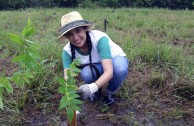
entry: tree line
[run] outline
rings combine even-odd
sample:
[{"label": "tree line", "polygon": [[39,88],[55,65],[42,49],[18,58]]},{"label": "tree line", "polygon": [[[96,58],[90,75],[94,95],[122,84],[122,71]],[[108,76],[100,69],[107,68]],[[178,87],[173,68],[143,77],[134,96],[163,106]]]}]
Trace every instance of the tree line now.
[{"label": "tree line", "polygon": [[194,0],[0,0],[0,10],[10,10],[23,9],[33,7],[31,8],[38,7],[65,7],[69,8],[74,7],[88,7],[92,8],[107,7],[117,8],[122,7],[141,7],[152,8],[154,7],[161,8],[178,9],[194,9]]}]

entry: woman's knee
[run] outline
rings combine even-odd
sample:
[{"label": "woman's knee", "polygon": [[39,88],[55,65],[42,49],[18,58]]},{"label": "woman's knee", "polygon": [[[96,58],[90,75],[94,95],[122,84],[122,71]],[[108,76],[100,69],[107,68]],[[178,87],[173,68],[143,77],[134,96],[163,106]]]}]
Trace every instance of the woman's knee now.
[{"label": "woman's knee", "polygon": [[120,75],[127,75],[128,73],[129,61],[125,58],[127,57],[118,57],[114,60],[113,61],[113,65],[114,75],[117,75],[115,76]]},{"label": "woman's knee", "polygon": [[87,83],[91,83],[92,81],[92,74],[90,68],[87,66],[85,67],[81,70],[80,75],[84,82]]},{"label": "woman's knee", "polygon": [[[90,66],[85,66],[81,71],[80,75],[81,73],[81,77],[85,83],[91,83],[97,80],[101,74],[101,70],[100,72],[99,70],[96,66],[96,69],[92,68],[92,71]],[[97,71],[98,69],[98,73]]]},{"label": "woman's knee", "polygon": [[114,69],[114,74],[113,72],[114,76],[116,76],[127,75],[128,73],[128,67],[117,67],[115,68]]}]

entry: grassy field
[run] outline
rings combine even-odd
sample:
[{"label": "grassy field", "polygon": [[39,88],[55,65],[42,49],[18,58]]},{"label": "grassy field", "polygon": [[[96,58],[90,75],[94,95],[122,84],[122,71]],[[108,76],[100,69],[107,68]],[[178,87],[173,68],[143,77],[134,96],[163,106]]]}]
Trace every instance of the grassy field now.
[{"label": "grassy field", "polygon": [[[0,76],[11,76],[14,72],[18,70],[17,65],[9,62],[15,55],[19,54],[21,49],[16,45],[12,43],[6,35],[10,33],[20,34],[26,24],[28,19],[30,19],[36,31],[34,35],[29,39],[42,47],[36,51],[48,62],[39,74],[33,79],[27,89],[22,91],[15,86],[13,95],[4,93],[4,110],[1,110],[0,118],[0,122],[4,125],[62,125],[66,117],[63,112],[58,110],[59,101],[61,96],[58,92],[59,84],[54,80],[55,76],[63,76],[62,64],[61,57],[62,49],[66,42],[58,41],[57,39],[61,16],[71,11],[75,10],[81,13],[84,18],[95,23],[95,29],[104,30],[104,19],[106,18],[108,22],[106,33],[111,37],[113,41],[120,45],[126,53],[133,66],[129,69],[129,74],[127,79],[117,94],[115,106],[105,108],[101,106],[101,102],[92,105],[86,101],[82,109],[86,114],[82,120],[83,125],[92,125],[98,124],[102,126],[109,126],[145,125],[194,125],[194,34],[194,11],[184,10],[176,11],[161,9],[142,9],[130,8],[112,9],[108,8],[100,9],[84,9],[78,8],[68,9],[64,8],[40,9],[30,9],[14,11],[0,11],[0,39]],[[18,107],[18,102],[21,97],[26,97],[22,102],[22,106]],[[94,122],[90,124],[87,122]]]}]

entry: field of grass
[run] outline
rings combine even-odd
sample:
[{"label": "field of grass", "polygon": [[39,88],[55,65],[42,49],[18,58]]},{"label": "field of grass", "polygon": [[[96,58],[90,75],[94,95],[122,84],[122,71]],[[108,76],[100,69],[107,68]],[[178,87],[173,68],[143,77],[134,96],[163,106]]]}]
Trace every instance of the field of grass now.
[{"label": "field of grass", "polygon": [[[63,76],[62,64],[61,57],[62,49],[66,42],[57,40],[61,16],[73,10],[80,12],[84,19],[90,20],[95,23],[95,29],[104,31],[104,19],[106,18],[108,21],[106,33],[111,37],[113,41],[120,45],[126,53],[132,64],[129,70],[129,74],[127,79],[116,95],[116,103],[111,107],[105,108],[101,106],[101,101],[93,105],[86,101],[83,107],[85,114],[84,119],[82,119],[83,125],[95,125],[95,123],[103,126],[116,125],[122,126],[133,125],[194,125],[194,19],[194,11],[184,10],[176,11],[161,9],[145,9],[127,8],[113,9],[109,8],[99,9],[89,9],[75,8],[71,9],[63,8],[58,8],[46,9],[40,8],[34,9],[30,9],[14,11],[0,11],[0,39],[0,77],[7,76],[11,76],[14,72],[18,70],[17,64],[11,63],[11,59],[15,56],[19,54],[21,49],[16,44],[12,43],[6,33],[11,33],[20,34],[26,24],[28,19],[30,19],[36,31],[30,40],[40,45],[41,48],[36,51],[46,60],[46,64],[39,74],[33,79],[28,86],[27,90],[21,90],[14,86],[14,94],[9,94],[3,93],[4,97],[4,110],[1,110],[0,117],[0,123],[4,125],[61,125],[66,118],[64,112],[58,110],[59,102],[61,97],[58,91],[59,85],[54,78],[57,76]],[[25,97],[23,101],[19,100],[21,97]],[[94,123],[88,124],[89,120]]]}]

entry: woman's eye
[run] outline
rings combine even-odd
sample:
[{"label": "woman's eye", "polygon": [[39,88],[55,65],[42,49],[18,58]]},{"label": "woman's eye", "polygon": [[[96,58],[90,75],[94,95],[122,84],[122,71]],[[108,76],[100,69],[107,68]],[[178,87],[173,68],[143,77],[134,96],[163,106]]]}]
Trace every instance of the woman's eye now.
[{"label": "woman's eye", "polygon": [[69,37],[73,34],[69,33],[66,33],[65,36],[67,37]]},{"label": "woman's eye", "polygon": [[77,28],[76,33],[79,33],[80,31],[80,29],[78,29]]}]

